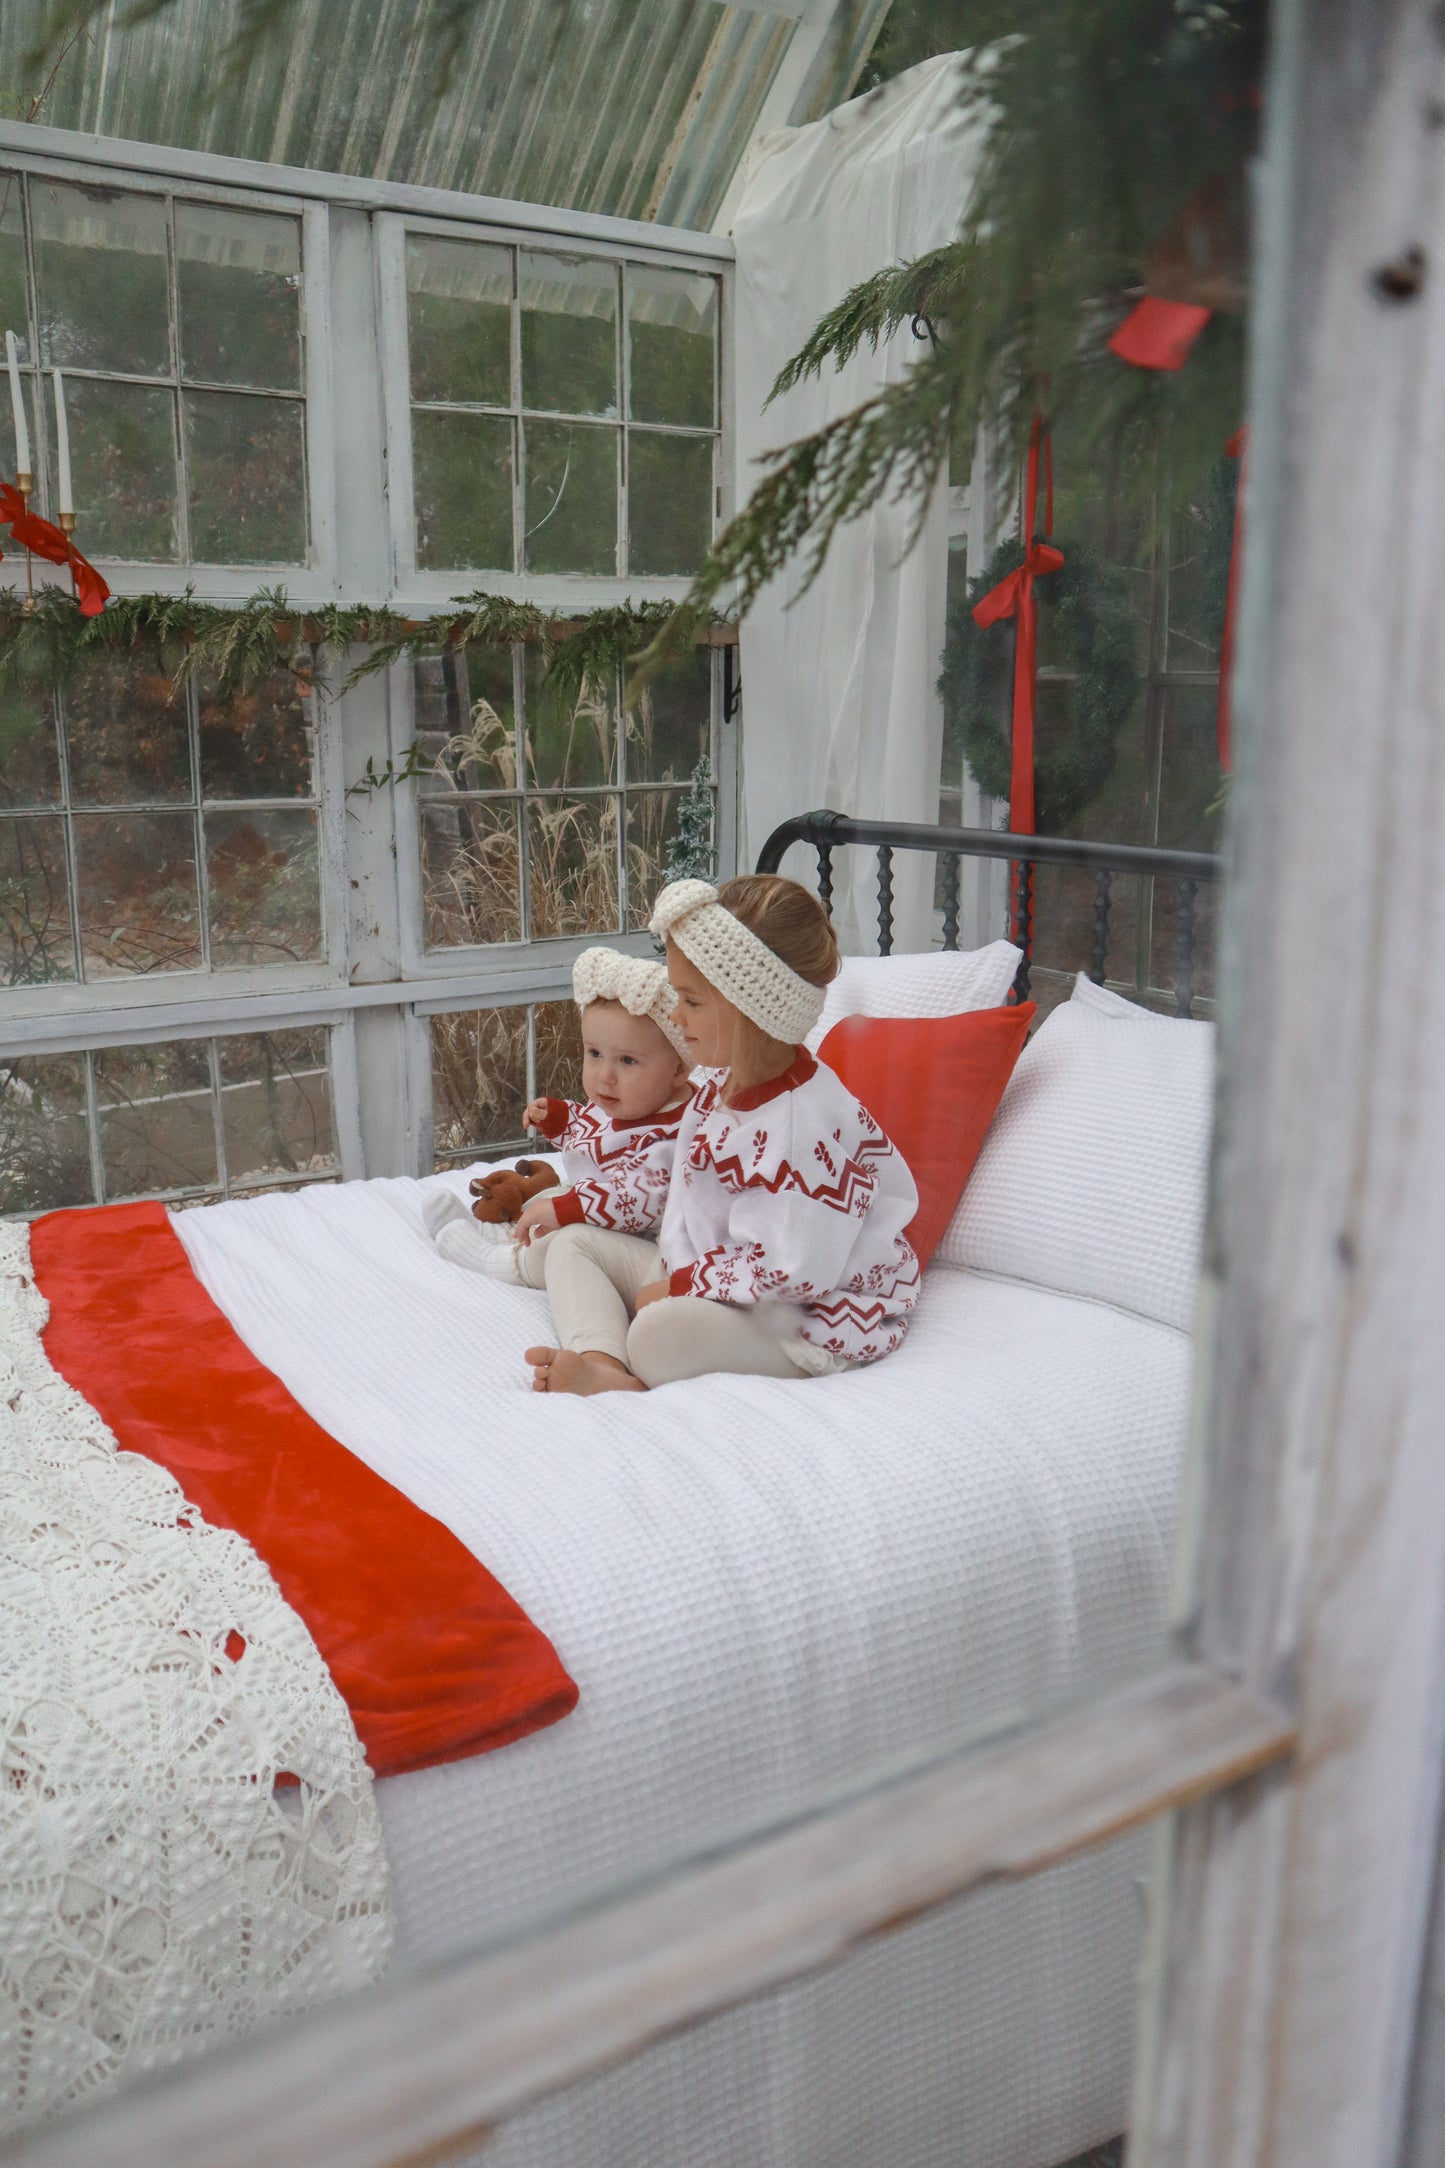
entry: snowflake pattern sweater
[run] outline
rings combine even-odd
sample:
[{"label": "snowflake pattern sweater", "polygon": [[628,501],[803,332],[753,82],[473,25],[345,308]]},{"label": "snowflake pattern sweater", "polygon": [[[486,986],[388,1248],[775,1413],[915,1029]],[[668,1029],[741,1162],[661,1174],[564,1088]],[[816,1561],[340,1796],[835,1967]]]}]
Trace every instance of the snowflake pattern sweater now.
[{"label": "snowflake pattern sweater", "polygon": [[554,1198],[559,1226],[581,1222],[632,1235],[655,1237],[667,1199],[680,1125],[689,1100],[634,1123],[616,1123],[595,1103],[576,1103],[548,1097],[544,1119],[537,1125],[562,1157],[568,1187]]},{"label": "snowflake pattern sweater", "polygon": [[671,1291],[738,1305],[778,1302],[796,1307],[800,1337],[852,1365],[876,1360],[899,1346],[920,1287],[920,1267],[904,1232],[917,1210],[917,1190],[904,1160],[877,1124],[832,1071],[803,1050],[785,1075],[741,1095],[731,1108],[721,1099],[721,1076],[708,1077],[685,1113],[677,1145],[677,1165],[662,1224],[660,1248]]}]

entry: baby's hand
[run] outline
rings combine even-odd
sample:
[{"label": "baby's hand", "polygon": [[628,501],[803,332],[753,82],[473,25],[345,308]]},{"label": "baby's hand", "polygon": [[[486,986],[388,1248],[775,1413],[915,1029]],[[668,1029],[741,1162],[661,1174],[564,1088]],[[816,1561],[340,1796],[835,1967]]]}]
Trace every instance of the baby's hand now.
[{"label": "baby's hand", "polygon": [[515,1224],[515,1239],[522,1244],[530,1243],[534,1236],[555,1230],[558,1225],[556,1204],[552,1195],[542,1195],[531,1199],[523,1209]]},{"label": "baby's hand", "polygon": [[638,1310],[646,1306],[669,1297],[671,1290],[669,1281],[664,1280],[646,1284],[639,1290],[634,1308]]},{"label": "baby's hand", "polygon": [[540,1129],[546,1116],[547,1102],[546,1097],[539,1097],[532,1100],[524,1110],[524,1125],[533,1129]]}]

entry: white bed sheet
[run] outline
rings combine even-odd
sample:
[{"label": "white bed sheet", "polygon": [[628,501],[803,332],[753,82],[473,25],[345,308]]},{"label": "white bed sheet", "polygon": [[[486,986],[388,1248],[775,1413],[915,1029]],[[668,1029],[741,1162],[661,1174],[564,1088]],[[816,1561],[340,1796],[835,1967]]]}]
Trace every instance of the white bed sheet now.
[{"label": "white bed sheet", "polygon": [[[579,1709],[550,1730],[493,1754],[380,1784],[403,1960],[432,1961],[794,1811],[901,1755],[1034,1712],[1128,1674],[1157,1654],[1187,1396],[1188,1337],[1107,1306],[949,1268],[930,1272],[905,1348],[868,1372],[794,1383],[725,1378],[585,1401],[532,1395],[521,1351],[546,1332],[545,1298],[466,1274],[438,1257],[421,1226],[422,1183],[378,1180],[214,1207],[175,1218],[198,1275],[249,1345],[326,1429],[460,1536],[549,1634],[582,1691]],[[1072,1908],[1056,1875],[1007,1894],[972,2032],[957,1965],[997,1901],[974,1901],[817,1981],[720,2020],[513,2124],[486,2160],[603,2164],[875,2162],[881,2116],[893,2160],[1030,2167],[1106,2134],[1127,2026],[1131,1855],[1071,1868]],[[952,1999],[925,1994],[945,2078],[919,2090],[917,2054],[895,2055],[856,2113],[835,2056],[848,2026],[808,2018],[854,1996],[858,2042],[903,2037],[877,2004],[905,2009],[921,1978]],[[988,2053],[989,2098],[967,2083],[968,2149],[932,2151],[944,2126],[965,2140],[954,2085],[1005,2007],[1021,2054]],[[845,2124],[817,2150],[825,2067]],[[691,2141],[661,2137],[683,2072]],[[946,2093],[916,2152],[899,2133],[939,2091]],[[948,1961],[919,1972],[908,1951],[938,1945]],[[1055,2015],[1073,2041],[1036,2032]]]}]

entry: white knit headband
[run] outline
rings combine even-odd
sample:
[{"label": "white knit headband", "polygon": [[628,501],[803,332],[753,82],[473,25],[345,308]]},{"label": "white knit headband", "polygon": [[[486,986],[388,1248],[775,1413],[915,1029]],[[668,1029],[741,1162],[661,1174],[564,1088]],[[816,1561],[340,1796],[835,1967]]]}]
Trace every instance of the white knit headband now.
[{"label": "white knit headband", "polygon": [[650,1018],[661,1030],[680,1057],[691,1067],[691,1057],[674,1015],[676,998],[663,965],[598,945],[583,951],[574,962],[573,979],[574,998],[581,1009],[596,1001],[616,1001],[631,1015]]},{"label": "white knit headband", "polygon": [[704,880],[686,879],[669,884],[658,897],[649,926],[654,935],[670,938],[721,995],[771,1037],[787,1044],[800,1044],[820,1018],[825,1000],[825,990],[804,979],[719,901],[717,890]]}]

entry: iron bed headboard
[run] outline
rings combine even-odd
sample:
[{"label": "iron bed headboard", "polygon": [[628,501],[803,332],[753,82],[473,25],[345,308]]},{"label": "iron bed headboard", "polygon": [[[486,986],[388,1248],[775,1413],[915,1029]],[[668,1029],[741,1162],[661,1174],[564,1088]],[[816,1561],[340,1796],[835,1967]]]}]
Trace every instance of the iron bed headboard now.
[{"label": "iron bed headboard", "polygon": [[846,845],[873,846],[877,852],[879,954],[890,954],[893,940],[893,854],[900,849],[936,854],[942,864],[943,947],[959,948],[960,860],[965,857],[1006,860],[1013,864],[1013,935],[1025,952],[1015,981],[1015,999],[1027,998],[1031,971],[1034,871],[1037,864],[1084,868],[1093,872],[1094,890],[1088,975],[1098,983],[1104,982],[1114,877],[1123,874],[1173,881],[1179,897],[1173,987],[1177,1015],[1192,1014],[1197,940],[1196,903],[1199,886],[1219,880],[1223,861],[1214,854],[946,826],[860,819],[821,808],[787,820],[771,833],[758,856],[758,872],[777,872],[787,850],[795,843],[809,843],[817,852],[819,892],[825,908],[831,910],[834,849]]}]

